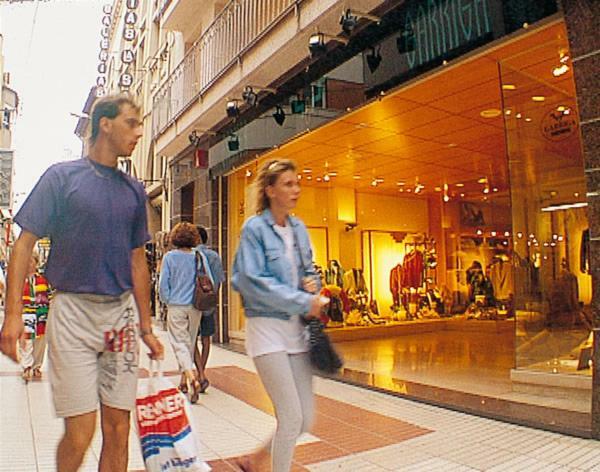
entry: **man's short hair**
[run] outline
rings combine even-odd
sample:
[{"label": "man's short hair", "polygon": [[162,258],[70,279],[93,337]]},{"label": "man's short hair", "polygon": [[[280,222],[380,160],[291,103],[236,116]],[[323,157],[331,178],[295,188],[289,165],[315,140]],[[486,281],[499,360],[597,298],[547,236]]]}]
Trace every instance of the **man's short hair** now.
[{"label": "man's short hair", "polygon": [[206,244],[206,243],[208,240],[208,234],[206,230],[203,226],[199,225],[196,226],[196,227],[200,237],[201,244]]},{"label": "man's short hair", "polygon": [[99,134],[99,126],[100,120],[104,117],[111,119],[115,119],[121,112],[121,107],[124,105],[128,105],[138,112],[140,112],[140,108],[131,97],[126,94],[118,94],[104,97],[97,101],[94,106],[91,115],[91,133],[90,140],[91,144],[95,143]]}]

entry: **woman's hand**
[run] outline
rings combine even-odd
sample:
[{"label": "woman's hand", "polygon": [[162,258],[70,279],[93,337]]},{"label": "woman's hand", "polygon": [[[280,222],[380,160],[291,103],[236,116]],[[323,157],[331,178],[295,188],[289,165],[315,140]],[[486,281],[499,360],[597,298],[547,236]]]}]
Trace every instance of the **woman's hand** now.
[{"label": "woman's hand", "polygon": [[318,289],[317,280],[313,277],[308,276],[303,278],[303,290],[309,293],[316,294]]},{"label": "woman's hand", "polygon": [[311,305],[309,312],[304,316],[308,319],[313,318],[318,318],[321,314],[324,308],[330,301],[328,297],[320,296],[317,295],[312,298]]}]

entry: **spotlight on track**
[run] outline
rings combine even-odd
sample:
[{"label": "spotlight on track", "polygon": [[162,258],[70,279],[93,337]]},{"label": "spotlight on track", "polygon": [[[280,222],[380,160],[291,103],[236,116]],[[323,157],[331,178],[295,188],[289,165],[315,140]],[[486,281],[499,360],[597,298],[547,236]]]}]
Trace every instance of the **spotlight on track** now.
[{"label": "spotlight on track", "polygon": [[312,57],[317,57],[322,55],[326,53],[327,47],[327,41],[331,40],[339,42],[344,44],[348,44],[348,40],[337,36],[332,36],[321,32],[318,32],[311,35],[309,39],[309,43],[308,47]]},{"label": "spotlight on track", "polygon": [[342,14],[339,22],[342,27],[343,32],[347,34],[347,35],[351,35],[353,31],[356,27],[358,23],[359,18],[365,18],[371,21],[379,23],[382,19],[380,17],[366,13],[350,9],[346,9]]},{"label": "spotlight on track", "polygon": [[239,113],[238,101],[235,99],[231,100],[228,100],[226,107],[226,112],[228,117],[233,118],[239,116],[240,111]]},{"label": "spotlight on track", "polygon": [[375,72],[379,66],[382,60],[382,58],[379,47],[376,52],[375,48],[371,48],[371,52],[365,55],[366,61],[369,69],[371,73]]},{"label": "spotlight on track", "polygon": [[240,145],[238,136],[234,134],[231,134],[229,138],[228,143],[227,141],[228,150],[232,152],[240,150],[239,149]]},{"label": "spotlight on track", "polygon": [[255,93],[253,87],[248,85],[244,89],[242,93],[242,98],[248,106],[252,107],[256,105],[257,99],[258,97],[256,91]]},{"label": "spotlight on track", "polygon": [[279,126],[283,126],[286,116],[284,111],[281,106],[276,106],[275,112],[272,115],[275,121]]}]

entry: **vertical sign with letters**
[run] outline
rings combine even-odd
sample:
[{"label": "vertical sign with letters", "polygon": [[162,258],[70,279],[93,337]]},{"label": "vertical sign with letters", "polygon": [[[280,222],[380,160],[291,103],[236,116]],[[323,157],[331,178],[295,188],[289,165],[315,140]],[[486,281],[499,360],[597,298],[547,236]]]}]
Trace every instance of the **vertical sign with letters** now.
[{"label": "vertical sign with letters", "polygon": [[[123,38],[126,43],[130,43],[136,39],[137,33],[135,28],[138,18],[136,10],[138,6],[139,0],[126,0],[126,10],[124,16],[124,21]],[[135,59],[135,53],[130,46],[126,44],[121,53],[121,61],[124,65],[123,71],[119,79],[119,84],[122,90],[128,90],[133,84],[134,79],[132,74],[128,70],[130,64],[134,63]]]},{"label": "vertical sign with letters", "polygon": [[110,42],[109,38],[111,25],[112,5],[107,4],[102,7],[103,14],[100,33],[101,38],[100,43],[99,64],[97,69],[99,74],[96,80],[96,96],[99,97],[106,95],[107,77],[107,62],[110,54],[108,50]]}]

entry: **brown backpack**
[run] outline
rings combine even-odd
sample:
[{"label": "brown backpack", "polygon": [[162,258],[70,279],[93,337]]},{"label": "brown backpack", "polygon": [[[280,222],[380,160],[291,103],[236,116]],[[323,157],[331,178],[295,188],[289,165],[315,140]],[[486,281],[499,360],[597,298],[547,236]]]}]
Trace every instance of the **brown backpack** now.
[{"label": "brown backpack", "polygon": [[[204,264],[204,259],[197,251],[196,253],[195,289],[194,290],[193,305],[195,309],[202,311],[208,311],[214,309],[217,304],[217,294],[215,290],[214,285],[207,273]],[[202,274],[198,269],[199,265],[200,266]]]}]

